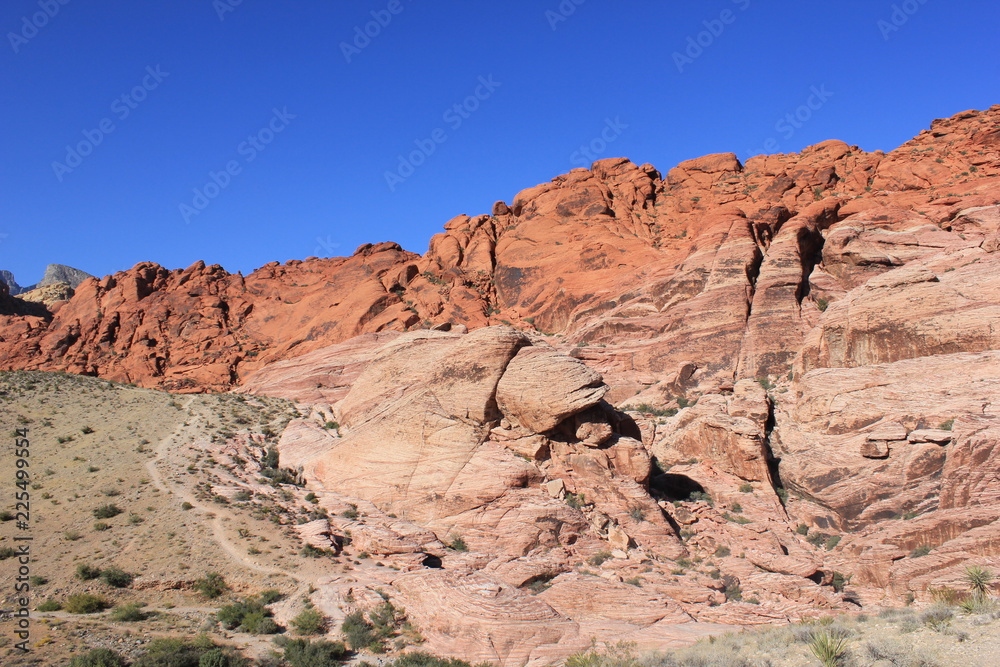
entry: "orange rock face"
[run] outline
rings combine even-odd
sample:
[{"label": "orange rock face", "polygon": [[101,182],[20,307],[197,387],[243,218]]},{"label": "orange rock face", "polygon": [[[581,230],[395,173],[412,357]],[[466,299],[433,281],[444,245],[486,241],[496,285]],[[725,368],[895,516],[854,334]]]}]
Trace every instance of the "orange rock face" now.
[{"label": "orange rock face", "polygon": [[[570,647],[595,626],[635,638],[662,636],[686,614],[702,622],[764,623],[799,617],[809,610],[927,595],[928,587],[952,585],[966,563],[1000,567],[1000,413],[1000,105],[942,120],[891,153],[869,153],[840,141],[827,141],[793,154],[754,157],[741,164],[732,153],[687,160],[665,174],[622,158],[603,160],[523,191],[487,215],[455,217],[420,256],[389,242],[362,246],[351,257],[272,263],[244,277],[201,263],[174,272],[149,263],[80,285],[70,299],[32,305],[0,291],[0,368],[64,370],[183,392],[239,390],[292,397],[345,424],[342,439],[307,421],[293,423],[282,438],[282,456],[302,467],[317,489],[337,487],[348,469],[351,493],[412,523],[364,538],[411,551],[446,539],[456,527],[491,557],[468,572],[501,580],[453,582],[454,573],[416,573],[399,583],[419,612],[422,598],[443,608],[424,617],[445,627],[468,600],[504,600],[523,612],[531,630],[496,627],[487,633],[510,661],[551,655],[541,645]],[[725,579],[649,577],[631,616],[616,615],[637,552],[658,562],[710,557]],[[585,583],[566,564],[605,548],[618,554],[619,566],[602,566],[590,611],[570,604]],[[511,591],[545,572],[553,586],[536,601]],[[721,603],[734,586],[762,604]],[[581,494],[591,504],[585,516],[573,508]],[[542,558],[539,550],[570,549],[569,555]],[[435,645],[457,652],[441,634]]]}]

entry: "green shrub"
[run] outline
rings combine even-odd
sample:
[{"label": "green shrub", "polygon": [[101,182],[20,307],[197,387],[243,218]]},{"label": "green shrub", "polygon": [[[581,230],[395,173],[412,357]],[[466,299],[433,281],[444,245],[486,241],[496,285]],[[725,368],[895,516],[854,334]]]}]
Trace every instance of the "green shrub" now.
[{"label": "green shrub", "polygon": [[81,563],[77,565],[76,572],[77,578],[87,581],[99,578],[102,574],[102,570],[87,563]]},{"label": "green shrub", "polygon": [[[469,662],[455,658],[445,658],[437,656],[424,652],[407,653],[384,667],[473,667]],[[571,664],[567,661],[567,665]],[[483,663],[487,665],[490,663]]]},{"label": "green shrub", "polygon": [[219,597],[229,588],[222,576],[216,573],[210,573],[194,582],[194,589],[207,598],[212,599]]},{"label": "green shrub", "polygon": [[721,558],[731,555],[731,551],[729,547],[723,545],[719,545],[715,550],[714,555]]},{"label": "green shrub", "polygon": [[189,510],[193,509],[194,506],[189,502],[185,501],[181,505],[182,510],[188,511]]},{"label": "green shrub", "polygon": [[956,420],[952,418],[940,424],[938,428],[942,430],[951,431],[953,427],[955,421]]},{"label": "green shrub", "polygon": [[912,550],[910,554],[910,558],[917,558],[925,556],[930,553],[931,549],[930,545],[921,545]]},{"label": "green shrub", "polygon": [[341,630],[350,648],[355,651],[368,648],[375,644],[379,638],[374,625],[366,619],[362,611],[356,611],[346,616],[341,626]]},{"label": "green shrub", "polygon": [[739,491],[743,493],[753,493],[753,488],[752,484],[748,483],[744,483],[739,486]]},{"label": "green shrub", "polygon": [[198,667],[249,667],[250,661],[237,653],[229,649],[217,648],[213,648],[202,654],[198,662]]},{"label": "green shrub", "polygon": [[110,603],[102,597],[87,593],[80,593],[68,597],[64,606],[66,611],[73,614],[90,614],[102,611],[110,607]]},{"label": "green shrub", "polygon": [[451,541],[448,546],[455,551],[460,552],[467,552],[469,549],[464,539],[460,536],[455,536]]},{"label": "green shrub", "polygon": [[127,663],[123,657],[113,651],[103,648],[98,648],[90,651],[84,655],[74,657],[69,664],[69,667],[126,667]]},{"label": "green shrub", "polygon": [[841,663],[845,655],[846,651],[847,638],[827,631],[823,631],[815,633],[809,645],[810,650],[817,659],[826,667],[838,667]]},{"label": "green shrub", "polygon": [[939,604],[924,612],[920,617],[921,623],[934,630],[940,632],[946,629],[950,624],[954,616],[954,612],[946,606]]},{"label": "green shrub", "polygon": [[315,607],[309,606],[301,612],[294,618],[290,622],[298,635],[314,635],[323,634],[326,626],[326,618]]},{"label": "green shrub", "polygon": [[57,611],[62,609],[62,604],[53,599],[49,599],[39,604],[36,608],[37,611],[46,612]]},{"label": "green shrub", "polygon": [[99,519],[105,519],[112,518],[122,513],[122,509],[113,504],[106,504],[93,509],[93,515]]},{"label": "green shrub", "polygon": [[118,588],[125,588],[129,586],[134,579],[133,575],[113,566],[100,572],[100,576],[104,582],[113,587]]},{"label": "green shrub", "polygon": [[306,639],[294,639],[287,641],[284,647],[283,658],[293,667],[325,667],[338,663],[346,658],[347,651],[344,643],[337,641],[319,641],[311,642]]},{"label": "green shrub", "polygon": [[140,605],[133,603],[116,607],[112,610],[110,615],[113,620],[121,622],[137,622],[146,620],[149,616],[146,612],[142,611]]},{"label": "green shrub", "polygon": [[276,634],[281,628],[270,618],[271,613],[259,599],[248,598],[232,604],[222,606],[216,614],[217,621],[227,629],[232,630],[240,628],[245,632],[252,634]]},{"label": "green shrub", "polygon": [[200,667],[200,659],[206,654],[216,648],[210,639],[206,637],[199,637],[192,641],[176,638],[161,638],[152,640],[147,646],[147,652],[133,662],[132,667]]}]

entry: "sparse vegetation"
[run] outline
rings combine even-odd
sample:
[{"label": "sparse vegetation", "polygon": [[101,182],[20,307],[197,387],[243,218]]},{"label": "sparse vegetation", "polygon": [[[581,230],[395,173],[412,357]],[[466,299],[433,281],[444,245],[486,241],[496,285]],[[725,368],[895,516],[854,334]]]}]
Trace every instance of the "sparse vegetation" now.
[{"label": "sparse vegetation", "polygon": [[327,621],[323,614],[310,604],[294,618],[290,622],[296,633],[300,635],[317,635],[322,634],[325,630]]},{"label": "sparse vegetation", "polygon": [[220,597],[229,588],[222,576],[216,573],[210,573],[194,582],[194,589],[207,598],[212,599]]},{"label": "sparse vegetation", "polygon": [[80,593],[68,597],[64,605],[64,609],[68,612],[74,614],[90,614],[100,612],[112,606],[105,598],[88,593]]},{"label": "sparse vegetation", "polygon": [[94,509],[93,512],[94,517],[100,519],[108,519],[117,516],[124,511],[116,505],[112,504],[104,504]]}]

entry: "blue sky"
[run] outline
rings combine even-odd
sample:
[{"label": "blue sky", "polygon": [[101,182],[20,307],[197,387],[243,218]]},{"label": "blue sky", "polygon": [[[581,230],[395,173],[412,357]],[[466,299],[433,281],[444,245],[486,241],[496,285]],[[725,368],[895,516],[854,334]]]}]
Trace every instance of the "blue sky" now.
[{"label": "blue sky", "polygon": [[[102,276],[146,260],[181,269],[200,259],[246,273],[272,260],[350,254],[360,243],[393,240],[418,253],[453,215],[488,213],[492,203],[598,158],[622,156],[667,170],[681,160],[715,152],[789,152],[832,137],[869,149],[892,150],[940,117],[1000,102],[1000,41],[996,37],[1000,6],[994,0],[889,2],[849,0],[833,3],[749,0],[707,0],[695,3],[611,0],[371,0],[349,2],[237,0],[5,0],[0,9],[0,99],[2,103],[0,170],[0,268],[12,270],[21,284],[36,282],[49,262],[65,263]],[[778,123],[797,111],[802,121]]]}]

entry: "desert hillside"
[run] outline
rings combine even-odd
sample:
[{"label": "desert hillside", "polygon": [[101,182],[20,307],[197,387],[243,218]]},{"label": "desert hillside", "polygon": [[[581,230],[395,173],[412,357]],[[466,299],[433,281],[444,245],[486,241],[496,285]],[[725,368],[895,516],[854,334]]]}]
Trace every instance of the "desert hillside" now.
[{"label": "desert hillside", "polygon": [[[382,644],[352,646],[358,660],[412,648],[506,666],[559,664],[597,641],[627,641],[637,652],[673,649],[749,626],[786,625],[901,606],[969,602],[969,571],[1000,570],[1000,105],[944,119],[891,153],[867,153],[840,140],[740,163],[732,153],[685,161],[666,173],[622,159],[602,160],[496,203],[490,215],[454,217],[421,257],[390,242],[363,245],[350,257],[271,263],[244,277],[200,262],[181,271],[150,264],[79,284],[69,299],[30,302],[0,293],[0,368],[4,369],[4,423],[31,432],[39,508],[36,530],[44,545],[48,581],[35,594],[59,599],[95,586],[73,573],[82,562],[138,574],[128,586],[104,592],[123,601],[156,590],[154,632],[200,627],[262,660],[272,647],[239,623],[227,632],[216,623],[218,606],[197,596],[206,575],[224,573],[232,600],[275,588],[265,616],[286,627],[307,606],[323,615],[331,639],[357,614],[385,630]],[[977,629],[993,621],[984,598],[959,643],[997,651]],[[53,610],[51,644],[69,652],[78,619]],[[94,516],[96,506],[112,503],[124,511],[109,520]],[[938,636],[952,621],[910,620]],[[858,652],[871,625],[847,630]],[[774,664],[804,664],[799,653],[773,656]]]}]

